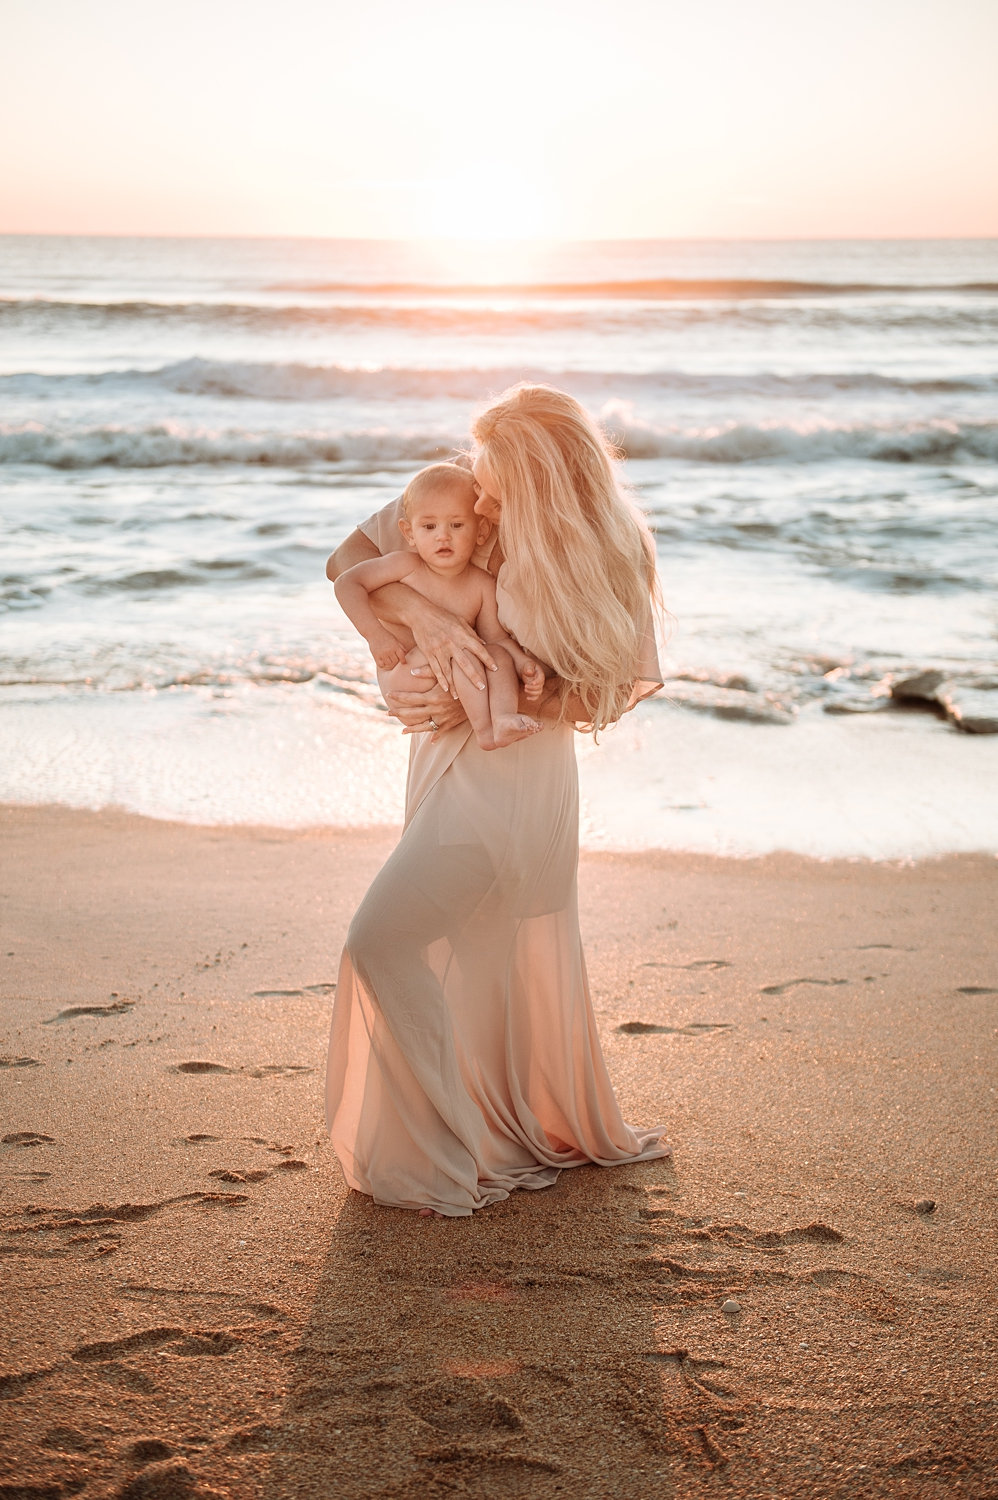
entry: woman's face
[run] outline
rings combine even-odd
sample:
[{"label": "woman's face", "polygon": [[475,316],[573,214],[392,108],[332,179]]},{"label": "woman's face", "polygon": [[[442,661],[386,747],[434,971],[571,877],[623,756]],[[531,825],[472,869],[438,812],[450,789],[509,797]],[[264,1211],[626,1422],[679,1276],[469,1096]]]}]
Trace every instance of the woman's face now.
[{"label": "woman's face", "polygon": [[480,453],[474,462],[473,473],[478,493],[474,509],[476,514],[496,525],[499,523],[501,511],[501,500],[498,494],[495,482],[484,454]]}]

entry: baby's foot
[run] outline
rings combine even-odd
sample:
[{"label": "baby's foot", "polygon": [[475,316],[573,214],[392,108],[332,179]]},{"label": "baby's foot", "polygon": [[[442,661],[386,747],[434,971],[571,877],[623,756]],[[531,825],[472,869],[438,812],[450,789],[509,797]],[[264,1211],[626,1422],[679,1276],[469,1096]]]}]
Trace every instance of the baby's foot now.
[{"label": "baby's foot", "polygon": [[540,732],[543,727],[539,721],[526,715],[518,713],[496,717],[493,721],[493,737],[496,748],[504,748],[524,738]]}]

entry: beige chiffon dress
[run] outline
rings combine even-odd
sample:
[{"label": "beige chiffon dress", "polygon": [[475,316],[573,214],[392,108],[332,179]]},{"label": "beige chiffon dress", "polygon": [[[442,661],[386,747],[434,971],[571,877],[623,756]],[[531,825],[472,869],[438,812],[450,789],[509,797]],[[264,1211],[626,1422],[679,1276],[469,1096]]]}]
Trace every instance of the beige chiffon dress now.
[{"label": "beige chiffon dress", "polygon": [[[403,835],[352,920],[341,961],[328,1053],[326,1108],[331,1140],[349,1185],[385,1205],[463,1216],[507,1197],[514,1188],[546,1188],[565,1167],[594,1163],[607,1166],[669,1155],[660,1128],[635,1130],[624,1123],[605,1067],[589,994],[577,909],[578,782],[572,725],[546,723],[543,732],[492,753],[481,750],[467,724],[438,736],[413,736]],[[531,649],[530,612],[503,587],[502,570],[497,581],[500,619],[526,650]],[[649,611],[643,662],[632,702],[658,688],[660,680]],[[396,543],[382,512],[364,527],[384,551]]]}]

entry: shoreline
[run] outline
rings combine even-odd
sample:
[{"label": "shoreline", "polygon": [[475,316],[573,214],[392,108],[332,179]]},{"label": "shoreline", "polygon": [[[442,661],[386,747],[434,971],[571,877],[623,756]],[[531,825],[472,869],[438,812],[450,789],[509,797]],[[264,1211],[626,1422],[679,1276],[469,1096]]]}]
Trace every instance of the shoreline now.
[{"label": "shoreline", "polygon": [[[171,829],[194,836],[279,840],[347,840],[386,848],[385,858],[402,836],[402,821],[353,825],[322,823],[289,825],[273,822],[219,822],[190,820],[140,812],[116,803],[94,808],[59,802],[0,801],[0,824],[36,819],[43,823],[64,819],[79,823],[80,828],[114,823],[137,831],[142,828]],[[902,870],[956,862],[980,862],[998,869],[998,852],[985,848],[948,850],[908,855],[881,856],[862,854],[812,854],[788,848],[754,851],[721,852],[675,847],[581,846],[579,863],[623,860],[689,863],[703,868],[785,862],[822,868],[838,865]]]},{"label": "shoreline", "polygon": [[770,1497],[988,1496],[998,1458],[998,1409],[991,1375],[998,1336],[998,1226],[989,1167],[994,1110],[996,969],[992,937],[998,860],[960,854],[905,863],[643,852],[583,852],[580,868],[581,918],[597,1021],[613,1083],[632,1122],[667,1125],[675,1159],[616,1169],[576,1168],[545,1192],[518,1194],[466,1221],[422,1221],[346,1192],[323,1132],[320,1083],[339,948],[351,914],[397,833],[174,824],[123,813],[8,806],[0,809],[4,935],[3,1139],[0,1143],[0,1258],[8,1317],[0,1338],[0,1481],[87,1496],[320,1500],[334,1479],[343,1500],[454,1495]]},{"label": "shoreline", "polygon": [[[588,850],[672,850],[751,858],[779,849],[819,858],[917,859],[952,853],[998,853],[998,743],[993,736],[965,735],[933,718],[903,711],[840,717],[810,710],[791,726],[727,721],[654,701],[637,709],[595,745],[578,737],[582,849]],[[212,688],[178,689],[176,693],[103,695],[80,701],[8,702],[0,719],[0,805],[113,809],[187,826],[392,829],[401,825],[409,746],[395,724],[346,692],[283,685],[215,698]]]}]

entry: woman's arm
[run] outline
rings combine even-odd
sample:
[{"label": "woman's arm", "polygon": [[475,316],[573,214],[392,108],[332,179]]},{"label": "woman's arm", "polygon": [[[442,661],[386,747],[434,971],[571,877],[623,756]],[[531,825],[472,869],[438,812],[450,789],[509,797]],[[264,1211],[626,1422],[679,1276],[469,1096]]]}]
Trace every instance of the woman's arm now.
[{"label": "woman's arm", "polygon": [[387,628],[372,608],[369,596],[380,588],[393,582],[402,582],[413,570],[418,560],[411,553],[395,552],[383,557],[379,555],[355,564],[337,576],[334,587],[338,601],[352,623],[367,641],[379,668],[385,671],[405,661],[406,649],[402,642]]},{"label": "woman's arm", "polygon": [[379,550],[363,531],[357,527],[327,559],[325,572],[328,579],[333,583],[345,571],[361,562],[381,556]]},{"label": "woman's arm", "polygon": [[[369,596],[379,618],[389,623],[402,624],[409,628],[418,647],[426,657],[429,671],[453,690],[453,669],[456,664],[480,689],[486,685],[482,668],[495,671],[495,662],[485,645],[474,631],[457,616],[421,596],[404,583],[394,582],[383,585]],[[348,568],[381,555],[374,543],[357,528],[327,560],[326,575],[333,581]]]}]

